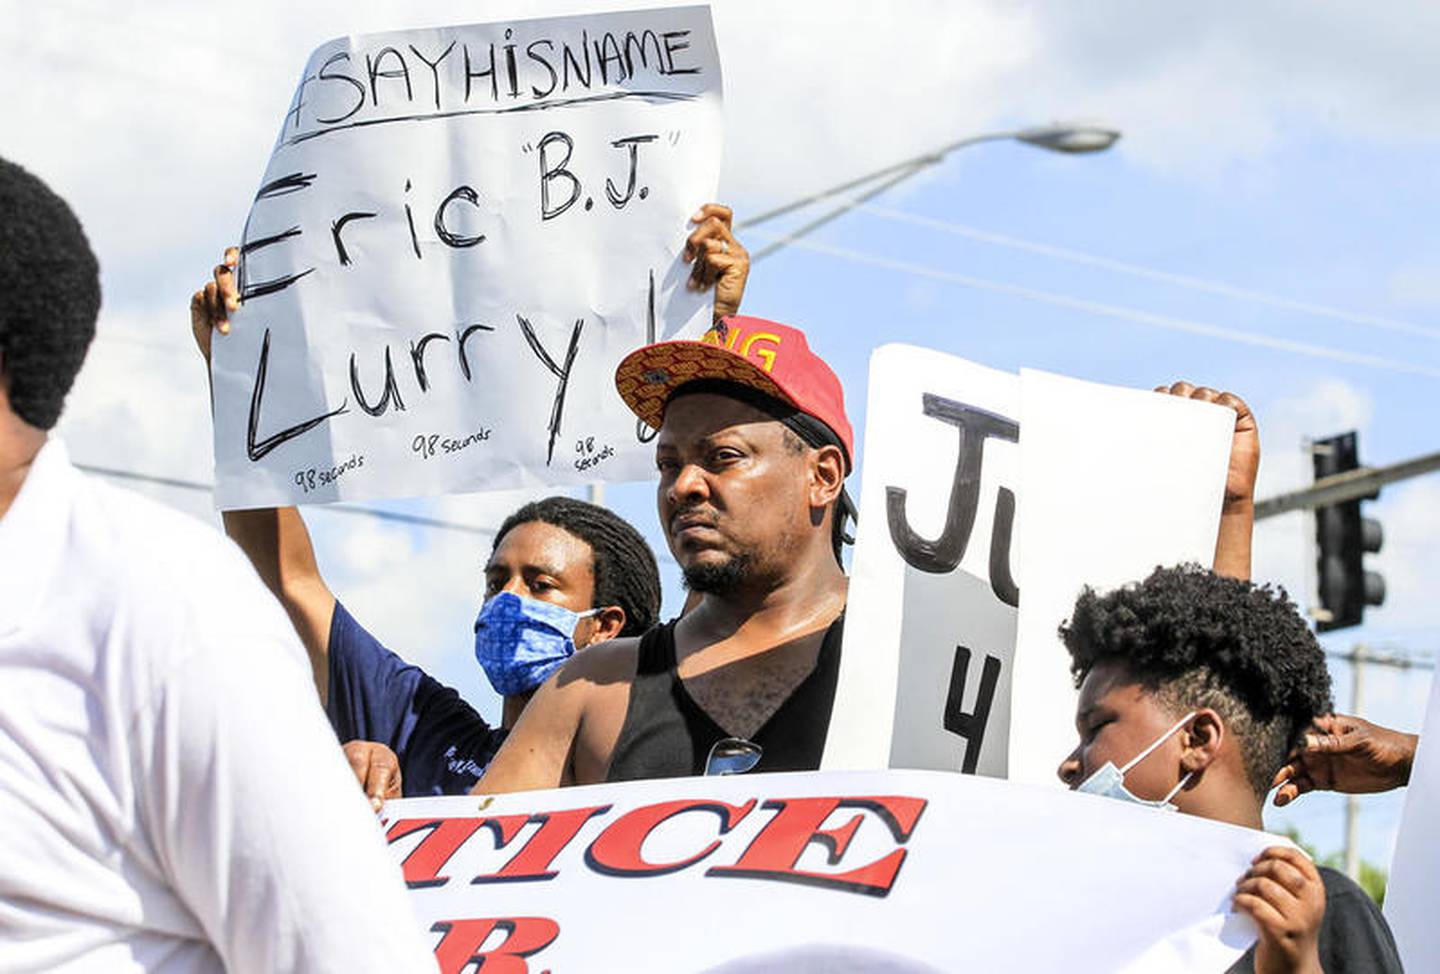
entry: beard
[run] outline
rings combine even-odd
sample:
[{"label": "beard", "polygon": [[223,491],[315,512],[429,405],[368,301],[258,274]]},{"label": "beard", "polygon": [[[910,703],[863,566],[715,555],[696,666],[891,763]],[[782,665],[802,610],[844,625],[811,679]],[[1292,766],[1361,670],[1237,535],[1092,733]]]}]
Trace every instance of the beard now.
[{"label": "beard", "polygon": [[733,593],[751,579],[754,559],[748,552],[731,556],[722,563],[707,563],[693,564],[682,569],[683,581],[687,590],[704,594],[713,594],[722,597]]}]

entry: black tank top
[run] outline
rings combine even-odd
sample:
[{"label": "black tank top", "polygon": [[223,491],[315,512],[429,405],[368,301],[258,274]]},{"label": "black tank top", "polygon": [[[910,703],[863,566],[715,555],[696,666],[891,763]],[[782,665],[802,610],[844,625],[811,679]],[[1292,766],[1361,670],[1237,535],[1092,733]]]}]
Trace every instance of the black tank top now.
[{"label": "black tank top", "polygon": [[[712,745],[732,735],[719,726],[691,697],[677,673],[674,631],[677,619],[648,630],[640,639],[636,677],[632,683],[626,715],[607,773],[607,782],[701,775]],[[838,673],[844,618],[843,613],[826,631],[815,667],[750,740],[762,748],[762,758],[752,772],[817,770],[819,766],[830,721]]]}]

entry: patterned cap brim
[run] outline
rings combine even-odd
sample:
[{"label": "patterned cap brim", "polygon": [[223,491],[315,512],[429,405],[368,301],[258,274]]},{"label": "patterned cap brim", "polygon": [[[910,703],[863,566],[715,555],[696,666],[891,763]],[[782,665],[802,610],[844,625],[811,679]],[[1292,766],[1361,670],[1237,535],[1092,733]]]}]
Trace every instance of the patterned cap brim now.
[{"label": "patterned cap brim", "polygon": [[637,350],[626,357],[617,368],[615,379],[616,388],[627,405],[641,420],[654,429],[660,429],[669,397],[683,384],[700,379],[718,379],[737,382],[794,405],[794,399],[757,365],[724,347],[703,341],[682,340],[655,344]]}]

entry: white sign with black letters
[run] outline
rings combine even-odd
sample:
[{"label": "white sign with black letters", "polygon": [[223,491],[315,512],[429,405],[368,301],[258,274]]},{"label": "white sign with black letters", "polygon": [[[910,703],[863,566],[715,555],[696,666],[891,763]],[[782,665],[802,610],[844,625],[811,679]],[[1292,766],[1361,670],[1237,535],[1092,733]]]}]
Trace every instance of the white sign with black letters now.
[{"label": "white sign with black letters", "polygon": [[1046,781],[1073,744],[1074,690],[1056,630],[1084,583],[1104,588],[1141,578],[1157,564],[1212,561],[1234,414],[1222,407],[1025,371],[1018,377],[924,348],[890,344],[875,351],[871,361],[859,529],[852,569],[841,669],[823,768],[928,768]]},{"label": "white sign with black letters", "polygon": [[1016,635],[1018,597],[1011,552],[1019,467],[1020,378],[926,349],[889,344],[876,350],[871,359],[858,537],[852,567],[840,676],[823,766],[838,768],[910,767],[1005,775],[1008,741],[1011,664]]},{"label": "white sign with black letters", "polygon": [[226,508],[644,477],[650,467],[646,437],[613,389],[614,367],[634,347],[665,337],[698,337],[710,323],[710,296],[685,289],[689,267],[679,260],[691,213],[716,194],[721,150],[721,77],[708,7],[681,7],[346,37],[321,45],[306,65],[245,227],[238,281],[243,299],[230,336],[216,336],[214,366],[217,502]]}]

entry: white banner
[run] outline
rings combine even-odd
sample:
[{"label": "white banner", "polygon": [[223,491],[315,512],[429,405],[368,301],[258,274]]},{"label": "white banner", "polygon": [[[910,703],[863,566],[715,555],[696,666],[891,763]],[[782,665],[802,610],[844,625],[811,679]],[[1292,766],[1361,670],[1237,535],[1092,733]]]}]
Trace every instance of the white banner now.
[{"label": "white banner", "polygon": [[1099,798],[975,777],[931,772],[781,774],[661,780],[478,798],[409,799],[387,803],[382,819],[393,853],[403,865],[417,919],[430,935],[444,974],[475,969],[509,972],[881,971],[892,972],[977,971],[1222,972],[1254,939],[1249,920],[1227,912],[1234,884],[1260,849],[1285,842],[1268,834]]},{"label": "white banner", "polygon": [[1435,921],[1435,909],[1440,900],[1440,679],[1432,679],[1428,708],[1412,770],[1400,826],[1396,838],[1384,905],[1384,913],[1394,935],[1402,962],[1411,971],[1440,971],[1440,928]]},{"label": "white banner", "polygon": [[1027,370],[1017,377],[924,348],[891,344],[878,349],[871,359],[860,517],[839,682],[823,765],[827,769],[899,767],[955,770],[1054,782],[1054,767],[1074,747],[1074,699],[1067,657],[1054,632],[1086,582],[1103,587],[1139,579],[1157,564],[1212,561],[1234,413],[1213,405],[1081,382]]},{"label": "white banner", "polygon": [[691,213],[716,194],[721,150],[721,76],[708,7],[684,7],[347,37],[326,43],[311,56],[283,124],[244,232],[238,282],[244,301],[229,337],[216,337],[214,360],[217,502],[227,508],[645,477],[652,471],[645,436],[613,389],[613,372],[622,355],[651,340],[700,335],[709,324],[710,296],[685,289],[689,267],[679,260]]}]

